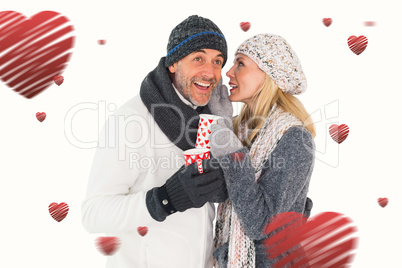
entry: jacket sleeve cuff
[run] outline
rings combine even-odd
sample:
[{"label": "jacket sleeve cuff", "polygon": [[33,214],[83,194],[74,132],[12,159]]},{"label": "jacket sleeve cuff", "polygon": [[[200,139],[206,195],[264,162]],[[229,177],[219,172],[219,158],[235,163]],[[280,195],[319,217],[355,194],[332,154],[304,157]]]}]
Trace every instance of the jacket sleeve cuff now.
[{"label": "jacket sleeve cuff", "polygon": [[153,219],[160,222],[165,221],[166,217],[176,212],[177,211],[173,206],[167,194],[166,188],[164,184],[162,187],[156,187],[148,191],[146,195],[146,202],[147,208],[149,212]]},{"label": "jacket sleeve cuff", "polygon": [[193,205],[190,199],[187,194],[184,190],[183,187],[178,179],[169,179],[168,181],[167,179],[165,186],[166,186],[164,192],[161,193],[166,195],[168,197],[167,201],[178,211],[182,212],[188,209],[189,208],[193,207]]}]

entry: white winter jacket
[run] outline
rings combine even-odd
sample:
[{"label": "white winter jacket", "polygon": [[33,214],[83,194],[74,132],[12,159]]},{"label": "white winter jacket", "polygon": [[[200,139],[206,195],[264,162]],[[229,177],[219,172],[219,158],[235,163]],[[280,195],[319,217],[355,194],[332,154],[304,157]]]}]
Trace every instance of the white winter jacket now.
[{"label": "white winter jacket", "polygon": [[[98,236],[115,236],[120,238],[121,244],[119,250],[113,255],[107,257],[107,268],[211,268],[212,264],[214,204],[208,203],[199,209],[190,209],[182,213],[178,212],[169,216],[162,222],[155,221],[150,215],[147,209],[145,200],[147,191],[155,187],[159,187],[184,164],[182,150],[173,144],[160,129],[143,103],[140,96],[136,96],[116,111],[113,117],[109,117],[100,138],[100,145],[96,151],[89,179],[86,197],[82,204],[82,221],[86,230],[91,233],[105,233]],[[148,233],[142,237],[137,231],[137,227],[148,227]]]}]

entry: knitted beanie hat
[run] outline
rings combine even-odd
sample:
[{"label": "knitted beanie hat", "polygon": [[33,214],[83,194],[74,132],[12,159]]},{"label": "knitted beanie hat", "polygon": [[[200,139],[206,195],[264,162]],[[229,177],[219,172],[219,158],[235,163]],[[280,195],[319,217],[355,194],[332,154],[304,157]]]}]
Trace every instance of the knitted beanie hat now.
[{"label": "knitted beanie hat", "polygon": [[188,55],[200,49],[214,49],[220,51],[224,57],[223,67],[225,65],[227,58],[227,44],[225,38],[220,30],[211,20],[195,15],[189,17],[174,28],[170,35],[167,47],[167,53],[165,63],[165,67],[167,67],[178,61]]},{"label": "knitted beanie hat", "polygon": [[271,34],[259,34],[248,39],[239,46],[235,54],[241,53],[247,56],[257,64],[259,68],[269,75],[276,83],[281,90],[285,93],[293,95],[303,93],[307,87],[307,82],[299,60],[296,54],[284,38],[280,36]]}]

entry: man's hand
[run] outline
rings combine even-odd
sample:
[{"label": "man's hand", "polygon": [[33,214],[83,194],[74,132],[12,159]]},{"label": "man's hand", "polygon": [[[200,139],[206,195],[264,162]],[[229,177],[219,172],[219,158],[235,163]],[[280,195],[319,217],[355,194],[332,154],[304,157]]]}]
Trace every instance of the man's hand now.
[{"label": "man's hand", "polygon": [[213,202],[218,203],[227,200],[227,190],[223,172],[216,158],[210,159],[202,160],[203,172],[201,175],[198,169],[198,163],[196,162],[188,166],[183,166],[174,174],[169,178],[163,186],[154,188],[148,191],[146,198],[146,202],[149,213],[156,221],[163,221],[168,216],[178,211],[182,212],[190,208],[199,208],[208,202]]}]

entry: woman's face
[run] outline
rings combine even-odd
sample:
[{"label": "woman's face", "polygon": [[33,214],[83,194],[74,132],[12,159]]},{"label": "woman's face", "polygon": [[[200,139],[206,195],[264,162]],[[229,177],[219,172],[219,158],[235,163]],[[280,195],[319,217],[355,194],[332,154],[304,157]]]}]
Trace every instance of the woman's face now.
[{"label": "woman's face", "polygon": [[257,91],[261,86],[265,79],[266,74],[260,69],[256,63],[247,56],[239,53],[235,56],[234,64],[231,68],[226,74],[230,79],[229,84],[230,88],[231,86],[229,99],[233,102],[243,102],[247,104],[251,107],[252,105],[252,98]]}]

